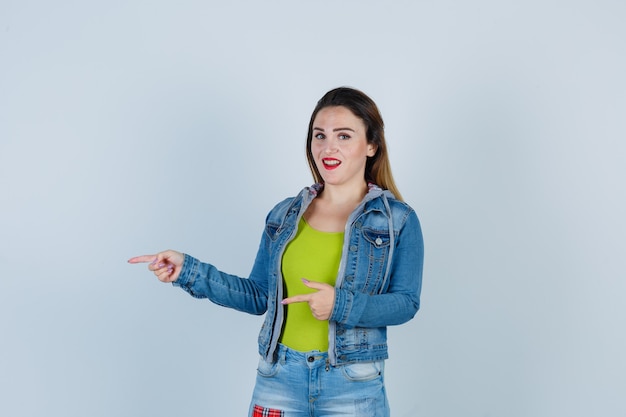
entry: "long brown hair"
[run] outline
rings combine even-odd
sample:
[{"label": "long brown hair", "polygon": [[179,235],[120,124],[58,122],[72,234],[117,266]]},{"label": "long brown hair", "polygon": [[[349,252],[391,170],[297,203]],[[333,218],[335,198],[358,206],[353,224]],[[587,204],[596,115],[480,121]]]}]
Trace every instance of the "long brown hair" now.
[{"label": "long brown hair", "polygon": [[373,157],[368,157],[366,164],[364,179],[392,192],[397,199],[402,200],[401,194],[396,186],[392,175],[384,133],[384,122],[375,102],[365,94],[359,90],[347,87],[339,87],[328,92],[318,101],[310,120],[306,145],[307,160],[315,182],[323,182],[322,176],[317,168],[311,149],[313,124],[318,112],[324,108],[338,106],[345,107],[362,120],[367,128],[366,135],[368,143],[376,146],[377,150]]}]

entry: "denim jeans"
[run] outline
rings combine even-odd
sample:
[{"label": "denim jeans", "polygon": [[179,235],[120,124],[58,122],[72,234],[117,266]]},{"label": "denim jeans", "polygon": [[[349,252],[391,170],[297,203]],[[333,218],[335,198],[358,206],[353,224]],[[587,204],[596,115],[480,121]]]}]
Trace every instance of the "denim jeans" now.
[{"label": "denim jeans", "polygon": [[384,361],[367,362],[343,365],[335,367],[331,366],[326,352],[298,352],[281,344],[278,348],[278,360],[272,364],[261,358],[259,362],[256,383],[250,407],[249,417],[264,416],[297,417],[328,417],[341,416],[364,417],[389,417],[389,410],[384,383]]}]

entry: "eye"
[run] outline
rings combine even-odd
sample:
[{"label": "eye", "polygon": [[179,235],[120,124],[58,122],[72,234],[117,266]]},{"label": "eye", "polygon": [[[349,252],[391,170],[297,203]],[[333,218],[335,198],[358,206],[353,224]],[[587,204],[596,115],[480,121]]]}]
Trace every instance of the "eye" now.
[{"label": "eye", "polygon": [[319,133],[314,136],[314,137],[319,140],[321,140],[325,139],[325,135],[321,133]]},{"label": "eye", "polygon": [[337,137],[341,140],[346,140],[352,138],[349,135],[345,134],[341,134]]}]

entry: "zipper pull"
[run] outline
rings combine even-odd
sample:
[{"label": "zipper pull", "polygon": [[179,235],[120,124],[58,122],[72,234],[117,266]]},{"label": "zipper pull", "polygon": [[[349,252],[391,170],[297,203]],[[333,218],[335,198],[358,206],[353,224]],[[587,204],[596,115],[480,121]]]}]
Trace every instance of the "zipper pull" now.
[{"label": "zipper pull", "polygon": [[325,362],[326,364],[325,368],[326,372],[328,372],[330,368],[329,358],[328,359],[327,357]]}]

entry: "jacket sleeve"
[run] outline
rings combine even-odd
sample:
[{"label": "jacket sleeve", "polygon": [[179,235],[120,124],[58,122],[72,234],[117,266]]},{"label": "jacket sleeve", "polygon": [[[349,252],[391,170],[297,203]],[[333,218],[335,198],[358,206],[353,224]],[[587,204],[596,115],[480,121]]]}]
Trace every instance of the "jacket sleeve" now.
[{"label": "jacket sleeve", "polygon": [[186,254],[181,273],[173,285],[181,288],[196,298],[206,298],[216,304],[252,314],[261,315],[267,310],[268,288],[267,255],[268,245],[266,234],[263,234],[253,268],[249,278],[244,278],[222,272],[210,264],[201,262],[197,259]]},{"label": "jacket sleeve", "polygon": [[374,295],[340,288],[336,290],[334,307],[330,319],[347,327],[367,327],[371,328],[402,324],[413,318],[419,309],[424,255],[424,249],[422,233],[419,221],[415,212],[411,209],[396,239],[389,281],[389,287],[385,293]]}]

